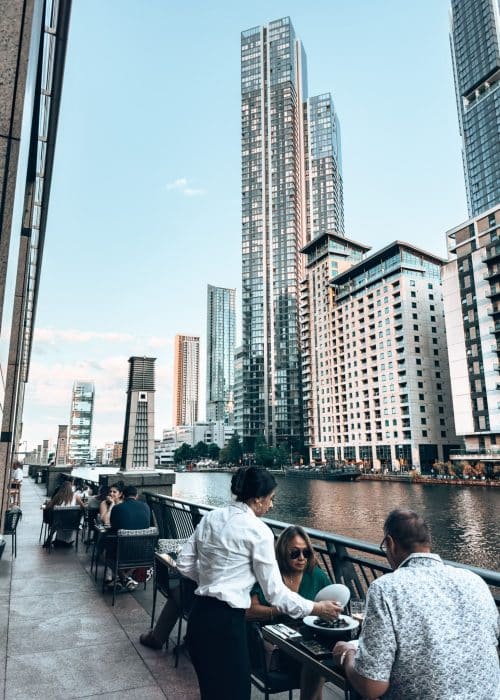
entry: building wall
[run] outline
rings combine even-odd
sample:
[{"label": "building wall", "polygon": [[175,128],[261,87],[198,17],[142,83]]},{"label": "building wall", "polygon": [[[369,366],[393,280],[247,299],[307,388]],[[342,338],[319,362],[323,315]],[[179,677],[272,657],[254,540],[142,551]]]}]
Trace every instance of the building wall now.
[{"label": "building wall", "polygon": [[223,421],[227,423],[232,423],[234,419],[234,356],[236,327],[235,308],[235,290],[208,285],[207,296],[207,343],[206,416],[208,421]]},{"label": "building wall", "polygon": [[154,453],[155,449],[154,430],[155,404],[154,400],[155,390],[155,364],[156,358],[134,356],[129,358],[129,372],[123,444],[121,458],[121,470],[126,471],[153,471],[155,464]]},{"label": "building wall", "polygon": [[77,381],[73,386],[71,406],[70,421],[68,444],[68,459],[69,463],[76,464],[90,459],[91,455],[91,440],[93,416],[94,398],[94,383]]},{"label": "building wall", "polygon": [[173,420],[174,425],[185,425],[195,423],[198,419],[199,373],[199,348],[200,338],[196,336],[175,335],[174,362]]}]

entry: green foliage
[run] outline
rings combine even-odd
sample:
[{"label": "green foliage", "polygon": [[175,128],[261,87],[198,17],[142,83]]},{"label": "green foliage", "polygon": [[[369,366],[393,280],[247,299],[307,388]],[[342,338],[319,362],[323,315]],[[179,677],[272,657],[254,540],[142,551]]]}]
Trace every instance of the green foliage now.
[{"label": "green foliage", "polygon": [[205,442],[201,441],[200,441],[194,446],[193,450],[194,456],[197,459],[206,459],[208,456],[208,446]]},{"label": "green foliage", "polygon": [[219,462],[222,464],[240,464],[243,454],[241,442],[237,433],[235,433],[231,438],[228,443],[221,451],[219,457]]},{"label": "green foliage", "polygon": [[216,461],[220,458],[219,457],[221,451],[219,447],[216,443],[212,443],[208,445],[208,457],[212,460]]},{"label": "green foliage", "polygon": [[259,435],[256,439],[255,448],[255,463],[260,466],[269,467],[273,465],[275,457],[274,450],[271,448],[269,448],[263,436]]},{"label": "green foliage", "polygon": [[191,461],[194,457],[194,452],[192,447],[186,443],[184,443],[174,451],[174,461],[176,464],[184,462]]}]

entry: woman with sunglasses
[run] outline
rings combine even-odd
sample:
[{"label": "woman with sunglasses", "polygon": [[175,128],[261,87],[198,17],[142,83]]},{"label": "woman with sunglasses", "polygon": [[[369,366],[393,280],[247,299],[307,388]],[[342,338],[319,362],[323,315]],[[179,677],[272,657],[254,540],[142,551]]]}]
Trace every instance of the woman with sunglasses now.
[{"label": "woman with sunglasses", "polygon": [[[310,538],[303,528],[299,526],[290,526],[283,531],[276,542],[276,558],[283,581],[289,589],[310,600],[314,600],[320,590],[332,582],[318,564]],[[278,654],[277,665],[291,675],[295,674],[298,682],[300,678],[300,700],[321,700],[324,679],[305,667],[298,666],[295,662],[284,655]],[[251,591],[251,606],[246,615],[247,620],[260,622],[267,625],[273,622],[280,616],[280,610],[268,603],[258,583]]]},{"label": "woman with sunglasses", "polygon": [[240,468],[232,477],[231,490],[237,499],[230,505],[210,511],[203,518],[177,558],[177,567],[182,574],[196,582],[195,599],[189,618],[187,632],[187,644],[198,678],[202,700],[249,700],[251,691],[249,654],[247,644],[245,614],[251,603],[250,591],[257,580],[267,598],[275,608],[295,618],[315,614],[328,619],[336,619],[341,608],[330,601],[314,603],[289,589],[284,583],[276,561],[273,534],[270,528],[259,519],[272,508],[276,485],[275,479],[267,470],[257,467]]}]

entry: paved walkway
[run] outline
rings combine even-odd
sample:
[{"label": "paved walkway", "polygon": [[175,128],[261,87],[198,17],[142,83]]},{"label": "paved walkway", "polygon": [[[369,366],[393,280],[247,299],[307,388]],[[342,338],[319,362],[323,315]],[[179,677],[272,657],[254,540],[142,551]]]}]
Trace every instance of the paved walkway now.
[{"label": "paved walkway", "polygon": [[[90,574],[90,555],[80,543],[78,555],[73,549],[55,550],[49,555],[38,542],[41,520],[40,504],[45,500],[45,487],[35,485],[31,478],[25,478],[22,489],[22,504],[23,518],[18,528],[17,559],[12,560],[9,536],[0,567],[0,699],[14,700],[87,698],[141,700],[200,700],[195,674],[187,656],[181,654],[178,668],[174,669],[174,658],[171,653],[154,651],[139,645],[139,634],[149,628],[152,595],[152,584],[144,592],[141,586],[134,594],[124,593],[117,596],[114,609],[111,605],[111,593],[101,593],[100,578],[97,586]],[[253,687],[252,698],[256,700],[264,697]],[[324,700],[338,696],[325,689]],[[274,695],[275,700],[285,700],[289,694]],[[160,610],[163,599],[159,596]]]}]

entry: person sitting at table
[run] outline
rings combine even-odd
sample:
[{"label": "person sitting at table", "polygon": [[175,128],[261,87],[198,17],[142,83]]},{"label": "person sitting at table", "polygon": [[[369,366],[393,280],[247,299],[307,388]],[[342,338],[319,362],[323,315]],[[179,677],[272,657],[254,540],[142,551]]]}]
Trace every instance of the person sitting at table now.
[{"label": "person sitting at table", "polygon": [[[62,507],[66,507],[79,506],[84,509],[84,505],[80,497],[73,492],[72,482],[67,479],[60,487],[50,501],[46,504],[44,512],[44,520],[50,524],[52,522],[53,510],[55,506]],[[68,530],[58,530],[55,534],[54,546],[72,546],[74,539],[74,531]],[[48,540],[43,545],[48,546]]]},{"label": "person sitting at table", "polygon": [[389,514],[384,525],[384,538],[380,546],[394,571],[372,581],[369,587],[364,620],[358,647],[348,642],[338,642],[333,649],[333,656],[351,684],[365,698],[373,700],[382,696],[388,700],[492,700],[500,698],[500,674],[498,656],[499,615],[492,595],[485,581],[472,571],[445,564],[438,555],[431,552],[431,538],[427,523],[414,511],[398,509]]},{"label": "person sitting at table", "polygon": [[[318,592],[323,588],[331,584],[330,579],[318,564],[310,538],[303,528],[299,526],[290,526],[281,533],[276,543],[276,557],[283,581],[289,589],[310,600],[314,600]],[[300,700],[321,700],[323,687],[325,679],[304,666],[300,667],[297,663],[284,654],[278,653],[277,666],[300,680]],[[280,612],[276,607],[270,606],[265,597],[260,586],[256,584],[251,592],[251,606],[246,613],[247,620],[269,624],[279,620]]]},{"label": "person sitting at table", "polygon": [[99,518],[101,523],[106,527],[110,527],[110,520],[111,512],[114,506],[120,503],[123,503],[124,498],[123,493],[123,486],[118,482],[111,485],[109,488],[107,497],[99,504]]}]

